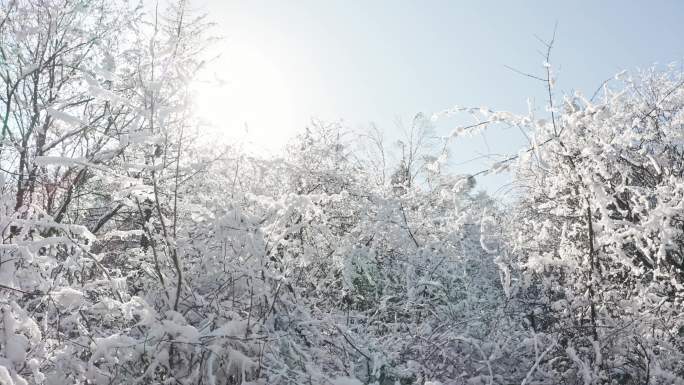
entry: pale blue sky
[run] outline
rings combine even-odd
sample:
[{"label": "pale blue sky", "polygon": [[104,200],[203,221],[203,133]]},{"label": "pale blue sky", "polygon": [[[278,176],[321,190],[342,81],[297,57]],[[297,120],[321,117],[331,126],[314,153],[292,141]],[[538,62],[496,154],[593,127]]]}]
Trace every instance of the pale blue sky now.
[{"label": "pale blue sky", "polygon": [[[391,136],[396,130],[394,122],[398,116],[407,120],[417,112],[433,113],[455,105],[488,106],[494,109],[525,112],[527,97],[535,98],[538,108],[544,109],[542,85],[504,68],[504,64],[529,72],[542,73],[541,45],[534,36],[549,37],[558,21],[556,44],[551,62],[558,72],[558,93],[580,90],[589,95],[607,78],[621,70],[680,61],[684,55],[684,23],[684,2],[676,1],[352,1],[274,1],[198,0],[197,4],[218,24],[217,31],[226,38],[217,48],[225,54],[212,68],[218,79],[227,81],[223,88],[206,93],[203,109],[213,121],[222,121],[221,130],[237,132],[247,122],[251,139],[275,148],[314,117],[326,120],[344,120],[352,129],[374,122]],[[487,152],[510,152],[525,142],[518,131],[486,133],[489,150],[481,137],[465,140],[454,146],[453,163]],[[461,173],[481,170],[487,164],[481,161],[453,167]],[[483,183],[490,190],[494,190],[503,179],[495,178]]]}]

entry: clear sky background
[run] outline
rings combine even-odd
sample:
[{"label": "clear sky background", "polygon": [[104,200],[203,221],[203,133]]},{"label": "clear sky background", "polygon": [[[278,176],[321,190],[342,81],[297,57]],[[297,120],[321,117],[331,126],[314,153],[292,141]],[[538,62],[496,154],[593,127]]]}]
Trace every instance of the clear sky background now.
[{"label": "clear sky background", "polygon": [[[542,46],[534,36],[549,38],[557,21],[557,36],[551,62],[558,74],[557,94],[581,91],[590,96],[604,80],[623,69],[645,68],[657,63],[681,62],[684,55],[684,1],[448,1],[272,0],[196,0],[194,7],[207,12],[218,25],[215,32],[225,37],[215,48],[224,55],[209,68],[221,85],[203,85],[199,99],[201,113],[223,133],[231,136],[243,133],[246,123],[249,133],[246,138],[273,151],[315,117],[329,121],[343,120],[350,128],[365,127],[372,121],[392,139],[398,134],[395,122],[399,117],[407,122],[418,112],[429,114],[457,105],[478,107],[485,105],[498,110],[525,112],[530,97],[541,111],[545,107],[543,85],[506,69],[505,64],[530,73],[542,73]],[[526,141],[518,131],[497,130],[457,142],[452,150],[452,165],[457,172],[473,172],[487,167],[488,160],[460,163],[486,153],[512,153]],[[493,192],[506,181],[504,177],[481,180],[481,185]],[[450,128],[446,122],[440,125],[445,134]]]}]

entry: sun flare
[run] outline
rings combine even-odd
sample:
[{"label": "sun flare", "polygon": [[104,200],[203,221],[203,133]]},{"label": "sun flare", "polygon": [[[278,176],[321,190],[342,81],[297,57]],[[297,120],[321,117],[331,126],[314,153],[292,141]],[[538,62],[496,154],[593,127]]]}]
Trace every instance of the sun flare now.
[{"label": "sun flare", "polygon": [[195,84],[194,89],[196,96],[197,114],[216,131],[217,135],[226,139],[243,141],[249,146],[256,143],[266,151],[273,151],[282,146],[292,134],[291,130],[294,113],[292,79],[286,79],[281,69],[267,54],[250,44],[236,43],[228,46],[224,55],[209,64],[205,71],[205,78]]}]

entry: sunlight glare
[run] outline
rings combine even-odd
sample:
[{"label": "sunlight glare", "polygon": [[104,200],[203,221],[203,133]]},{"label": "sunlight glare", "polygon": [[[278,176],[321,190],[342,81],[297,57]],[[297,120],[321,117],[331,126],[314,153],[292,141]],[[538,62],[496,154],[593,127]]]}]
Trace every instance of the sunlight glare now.
[{"label": "sunlight glare", "polygon": [[250,150],[271,153],[281,148],[294,133],[294,108],[291,84],[278,67],[266,54],[253,45],[235,42],[231,42],[223,56],[210,63],[204,71],[204,80],[195,84],[194,91],[196,95],[197,113],[215,132],[215,136],[231,142],[240,141]]}]

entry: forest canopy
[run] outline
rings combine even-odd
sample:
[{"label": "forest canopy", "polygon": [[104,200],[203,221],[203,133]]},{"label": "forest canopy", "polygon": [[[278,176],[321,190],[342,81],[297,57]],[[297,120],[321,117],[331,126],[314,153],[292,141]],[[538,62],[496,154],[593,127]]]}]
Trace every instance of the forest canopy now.
[{"label": "forest canopy", "polygon": [[[553,66],[546,60],[539,81],[548,92],[546,111],[517,113],[465,106],[414,117],[398,147],[390,148],[379,129],[357,133],[338,123],[312,121],[278,157],[258,157],[233,144],[213,142],[195,115],[192,85],[207,59],[211,20],[190,10],[185,0],[151,10],[122,0],[0,0],[0,385],[49,384],[320,384],[324,385],[553,384],[684,384],[684,73],[676,66],[617,74],[592,97],[555,92]],[[514,127],[525,133],[529,145],[478,174],[455,174],[448,166],[450,144],[463,136],[498,126]],[[480,174],[509,171],[514,188],[507,199],[494,198],[475,186]],[[444,137],[435,134],[435,121],[456,115],[473,120]],[[387,155],[398,148],[398,161]]]}]

